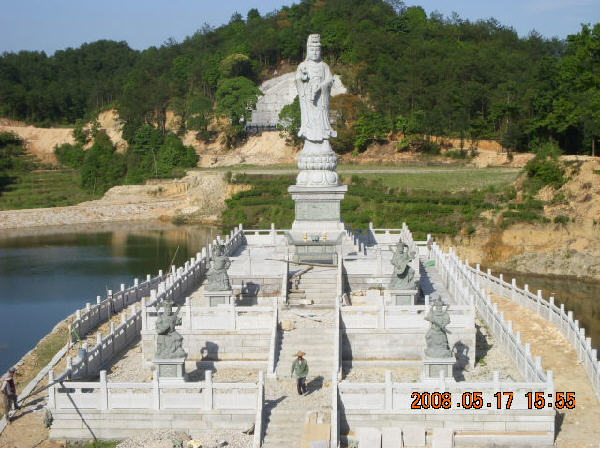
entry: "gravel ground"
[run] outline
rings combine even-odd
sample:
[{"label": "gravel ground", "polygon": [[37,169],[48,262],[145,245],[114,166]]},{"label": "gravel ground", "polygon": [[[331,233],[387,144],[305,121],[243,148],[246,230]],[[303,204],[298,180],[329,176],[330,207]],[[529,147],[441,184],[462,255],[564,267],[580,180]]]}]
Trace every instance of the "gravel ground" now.
[{"label": "gravel ground", "polygon": [[107,375],[108,381],[117,382],[147,382],[152,380],[152,370],[148,367],[144,367],[143,362],[143,357],[141,345],[139,342],[124,354],[111,368]]},{"label": "gravel ground", "polygon": [[[107,375],[108,381],[119,382],[147,382],[151,381],[153,376],[151,368],[143,366],[143,356],[140,343],[137,343],[113,365]],[[213,371],[213,382],[224,383],[231,383],[235,382],[246,383],[257,383],[259,369],[247,368],[220,368],[217,370]],[[188,371],[188,381],[195,382],[204,380],[204,370]]]},{"label": "gravel ground", "polygon": [[[220,368],[213,372],[213,382],[218,383],[256,383],[258,380],[258,369],[241,368]],[[204,370],[197,370],[188,373],[188,381],[192,382],[204,380]]]},{"label": "gravel ground", "polygon": [[253,436],[244,434],[239,431],[217,430],[207,430],[195,435],[193,439],[185,433],[171,430],[160,430],[148,435],[141,435],[124,440],[117,445],[117,448],[170,448],[177,447],[196,448],[200,447],[205,448],[245,448],[252,447],[253,441]]},{"label": "gravel ground", "polygon": [[524,381],[513,362],[502,348],[498,345],[481,320],[476,316],[475,324],[479,331],[476,335],[476,361],[475,368],[470,371],[464,370],[463,375],[466,381],[488,381],[492,379],[494,371],[500,371],[500,380]]},{"label": "gravel ground", "polygon": [[366,382],[375,382],[380,383],[385,382],[385,372],[389,369],[392,373],[392,382],[419,382],[422,372],[422,367],[396,367],[392,368],[376,367],[354,367],[352,368],[344,368],[344,381],[365,383]]}]

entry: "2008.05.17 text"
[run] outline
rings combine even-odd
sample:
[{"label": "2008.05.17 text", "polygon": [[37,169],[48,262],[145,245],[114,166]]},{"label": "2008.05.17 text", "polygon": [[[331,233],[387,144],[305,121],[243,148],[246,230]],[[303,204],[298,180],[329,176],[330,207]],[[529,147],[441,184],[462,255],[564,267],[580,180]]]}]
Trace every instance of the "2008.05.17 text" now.
[{"label": "2008.05.17 text", "polygon": [[[488,408],[497,409],[510,409],[513,403],[514,397],[514,392],[498,392],[494,393],[490,401],[485,401],[483,392],[465,392],[454,398],[450,392],[413,392],[411,395],[411,409],[450,409],[453,407],[465,409],[484,409]],[[523,394],[526,401],[526,409],[541,409],[553,407],[557,409],[574,409],[576,405],[575,392],[557,392],[553,393],[537,392],[527,392]]]}]

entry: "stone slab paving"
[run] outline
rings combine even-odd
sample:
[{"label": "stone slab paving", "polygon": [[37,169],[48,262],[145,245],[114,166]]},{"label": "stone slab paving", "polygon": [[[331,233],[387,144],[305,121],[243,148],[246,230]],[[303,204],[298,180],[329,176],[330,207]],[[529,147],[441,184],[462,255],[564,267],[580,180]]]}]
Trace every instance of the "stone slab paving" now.
[{"label": "stone slab paving", "polygon": [[315,411],[331,411],[331,381],[325,380],[320,376],[313,376],[309,375],[307,379],[308,395],[301,396],[296,393],[296,383],[294,379],[271,380],[267,379],[265,387],[265,417],[266,427],[263,447],[269,447],[276,448],[281,447],[294,448],[301,447],[304,439],[303,432],[308,413]]},{"label": "stone slab paving", "polygon": [[543,365],[546,370],[553,370],[555,382],[555,391],[559,392],[574,391],[576,395],[576,407],[572,410],[563,409],[558,411],[557,418],[557,435],[555,443],[556,447],[600,447],[600,403],[595,394],[584,369],[580,363],[576,352],[556,327],[534,312],[507,299],[491,294],[493,301],[497,303],[500,311],[504,312],[506,320],[513,320],[513,330],[521,332],[522,342],[530,342],[532,354],[541,356]]},{"label": "stone slab paving", "polygon": [[455,301],[451,297],[443,282],[439,273],[435,266],[427,266],[425,263],[430,260],[425,256],[419,256],[421,276],[421,289],[424,295],[439,295],[445,304],[455,304]]}]

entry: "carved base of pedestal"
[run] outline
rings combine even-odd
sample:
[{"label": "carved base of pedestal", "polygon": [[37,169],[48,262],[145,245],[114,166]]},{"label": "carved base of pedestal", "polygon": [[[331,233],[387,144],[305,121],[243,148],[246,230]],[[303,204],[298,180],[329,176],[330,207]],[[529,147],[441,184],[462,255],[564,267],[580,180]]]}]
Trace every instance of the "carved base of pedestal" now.
[{"label": "carved base of pedestal", "polygon": [[336,239],[340,232],[344,232],[344,225],[341,220],[340,211],[340,203],[343,199],[347,190],[347,185],[329,186],[303,186],[295,185],[289,187],[288,190],[295,202],[295,220],[292,226],[292,231],[303,233],[328,233],[328,239]]},{"label": "carved base of pedestal", "polygon": [[453,379],[453,373],[452,369],[455,362],[455,357],[445,358],[435,358],[425,357],[424,362],[424,366],[423,379],[438,379],[441,377],[446,378]]},{"label": "carved base of pedestal", "polygon": [[222,291],[208,291],[204,290],[204,297],[208,300],[207,304],[211,307],[222,305],[230,305],[231,301],[232,290]]},{"label": "carved base of pedestal", "polygon": [[399,306],[415,305],[418,292],[418,290],[394,289],[385,289],[384,294],[388,300],[387,304]]},{"label": "carved base of pedestal", "polygon": [[185,358],[179,358],[175,359],[153,359],[153,363],[160,382],[170,382],[168,381],[178,382],[185,381],[186,377],[185,370]]}]

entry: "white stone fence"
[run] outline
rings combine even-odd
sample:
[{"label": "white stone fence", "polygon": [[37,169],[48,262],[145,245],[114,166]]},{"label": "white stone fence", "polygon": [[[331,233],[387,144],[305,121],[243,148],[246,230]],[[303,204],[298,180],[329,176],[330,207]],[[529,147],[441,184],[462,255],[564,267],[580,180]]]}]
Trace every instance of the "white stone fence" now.
[{"label": "white stone fence", "polygon": [[142,283],[136,278],[133,285],[127,288],[122,283],[120,290],[114,294],[109,289],[107,297],[103,299],[98,295],[95,304],[86,303],[86,307],[75,312],[75,319],[71,325],[71,339],[75,340],[83,337],[100,324],[108,320],[115,314],[120,312],[132,304],[137,302],[145,296],[149,295],[151,290],[156,288],[165,278],[161,269],[158,276],[152,278],[147,274],[147,280]]},{"label": "white stone fence", "polygon": [[[278,243],[278,237],[284,237],[287,230],[280,229],[276,229],[274,224],[272,222],[270,230],[261,229],[261,230],[256,229],[244,230],[243,232],[245,236],[252,237],[252,244],[257,245],[274,245]],[[242,226],[240,223],[240,228]]]},{"label": "white stone fence", "polygon": [[498,311],[497,304],[492,303],[491,297],[487,294],[481,282],[480,278],[461,261],[457,257],[451,248],[449,253],[443,253],[437,244],[432,244],[430,255],[436,265],[443,283],[457,304],[474,304],[479,315],[485,322],[494,339],[505,351],[510,357],[523,377],[528,382],[546,382],[551,375],[543,370],[540,356],[533,357],[531,353],[530,344],[521,342],[520,332],[514,332],[512,321],[505,321],[503,313]]},{"label": "white stone fence", "polygon": [[[127,288],[122,283],[119,291],[114,293],[110,290],[105,298],[97,297],[96,304],[86,303],[86,307],[75,312],[75,319],[71,325],[71,338],[80,339],[86,335],[92,330],[129,306],[150,295],[152,290],[160,289],[160,284],[168,282],[171,277],[171,284],[173,279],[182,276],[183,272],[188,270],[194,266],[201,266],[206,269],[208,261],[212,255],[215,242],[208,246],[208,252],[204,249],[193,258],[186,262],[184,266],[177,269],[173,265],[170,273],[163,275],[162,269],[154,279],[148,274],[145,282],[139,283],[137,277],[134,281],[133,285]],[[241,225],[233,230],[226,238],[226,253],[229,254],[236,250],[244,240],[244,234]]]},{"label": "white stone fence", "polygon": [[[142,313],[146,307],[145,299],[142,299],[142,308],[138,309],[135,304],[131,306],[129,318],[126,311],[121,313],[121,322],[116,328],[112,322],[110,333],[103,337],[99,332],[96,337],[96,343],[90,350],[87,343],[83,343],[78,356],[74,362],[71,358],[67,358],[67,368],[60,378],[68,376],[72,378],[90,377],[97,375],[101,368],[119,353],[125,350],[129,344],[139,336],[143,328],[146,315]],[[150,294],[150,307],[158,304],[167,299],[174,301],[200,282],[206,271],[209,263],[209,255],[213,254],[215,240],[208,250],[204,249],[182,267],[175,269],[158,284],[157,290],[151,289]],[[243,233],[240,227],[232,231],[226,239],[225,248],[226,255],[232,253],[243,243]]]},{"label": "white stone fence", "polygon": [[[359,410],[376,411],[401,412],[420,414],[428,414],[443,413],[450,414],[457,410],[484,410],[497,411],[506,409],[515,410],[525,410],[530,411],[532,409],[525,394],[531,392],[544,392],[547,399],[549,394],[554,395],[554,383],[551,374],[546,381],[533,383],[529,382],[524,383],[501,381],[498,371],[493,373],[493,380],[486,382],[457,382],[451,379],[443,378],[425,382],[411,383],[402,383],[392,382],[392,371],[386,371],[384,383],[366,383],[342,382],[338,384],[340,399],[346,411],[355,411]],[[416,392],[428,396],[419,409],[410,408],[415,398],[411,395]],[[451,403],[449,408],[442,407],[439,403],[442,399],[440,393],[451,393]],[[508,394],[501,394],[499,399],[497,393],[513,393],[511,403],[507,409]],[[481,402],[475,399],[474,393],[481,393]],[[551,410],[546,401],[543,409]],[[422,408],[427,400],[426,408]]]},{"label": "white stone fence", "polygon": [[271,330],[270,342],[269,346],[268,367],[268,371],[267,373],[270,378],[276,378],[276,370],[277,362],[276,358],[277,350],[279,327],[278,303],[278,299],[275,297],[272,309],[273,309],[272,315]]},{"label": "white stone fence", "polygon": [[[430,307],[429,305],[406,305],[392,306],[384,304],[384,297],[380,296],[380,305],[368,306],[341,306],[341,316],[345,329],[403,329],[407,328],[428,330],[431,324],[424,319],[426,314]],[[448,310],[451,319],[449,328],[471,328],[474,321],[474,307],[470,305],[451,305]]]},{"label": "white stone fence", "polygon": [[598,357],[597,349],[592,348],[591,338],[585,336],[585,328],[580,328],[578,320],[574,320],[572,311],[565,312],[565,304],[556,305],[554,297],[550,297],[549,300],[544,299],[540,290],[535,293],[529,291],[528,284],[523,288],[519,288],[514,277],[510,283],[504,281],[502,273],[499,277],[492,276],[490,269],[486,273],[480,270],[480,266],[470,267],[467,262],[466,267],[469,272],[474,275],[481,285],[495,294],[508,299],[535,312],[556,326],[578,354],[578,357],[590,380],[598,398],[600,399],[600,364]]},{"label": "white stone fence", "polygon": [[340,448],[340,431],[339,408],[338,400],[339,398],[339,392],[338,388],[339,384],[338,378],[339,374],[336,370],[332,374],[332,388],[331,407],[331,411],[330,444],[330,448]]},{"label": "white stone fence", "polygon": [[[182,324],[176,329],[203,330],[223,330],[227,331],[246,330],[271,329],[273,321],[277,314],[277,305],[278,297],[271,297],[273,306],[253,306],[247,307],[230,304],[219,305],[215,307],[193,307],[189,298],[186,298],[186,302],[182,306],[179,316],[182,320]],[[154,330],[160,306],[147,307],[142,301],[142,331]]]},{"label": "white stone fence", "polygon": [[374,228],[372,222],[371,222],[368,229],[352,229],[346,226],[346,231],[349,237],[353,239],[354,244],[361,253],[366,246],[377,246],[382,244],[391,245],[395,245],[398,241],[400,239],[407,245],[410,251],[418,252],[417,245],[413,238],[412,233],[406,224],[407,223],[402,223],[402,227],[398,229],[384,229]]},{"label": "white stone fence", "polygon": [[[51,410],[73,410],[88,409],[106,411],[122,409],[159,410],[178,409],[211,411],[218,410],[254,410],[257,406],[257,396],[262,396],[263,382],[261,375],[257,383],[212,383],[212,372],[208,370],[205,374],[205,380],[201,382],[160,382],[156,373],[152,382],[143,383],[121,382],[107,382],[106,371],[100,371],[100,380],[96,382],[63,382],[50,387],[47,407]],[[54,381],[52,371],[49,375],[50,384]]]}]

